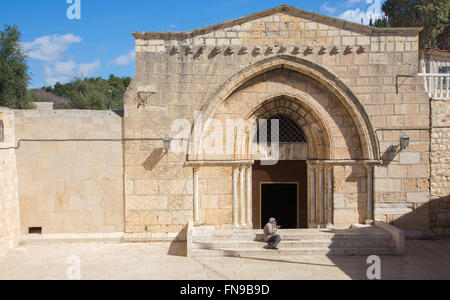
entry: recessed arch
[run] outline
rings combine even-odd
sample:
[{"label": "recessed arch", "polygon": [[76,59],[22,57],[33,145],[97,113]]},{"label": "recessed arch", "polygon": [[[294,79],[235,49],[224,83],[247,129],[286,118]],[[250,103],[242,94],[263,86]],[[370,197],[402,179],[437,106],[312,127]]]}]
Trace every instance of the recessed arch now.
[{"label": "recessed arch", "polygon": [[[258,119],[265,118],[281,113],[289,117],[299,125],[304,132],[306,136],[309,152],[309,159],[313,160],[324,159],[332,159],[332,150],[334,143],[330,130],[330,126],[322,116],[324,113],[319,106],[314,106],[312,99],[300,98],[298,96],[286,93],[281,93],[262,100],[258,106],[244,113],[241,118],[249,121],[245,127],[237,129],[241,130],[241,134],[236,133],[235,144],[238,146],[245,147],[246,151],[236,151],[236,153],[251,153],[250,148],[250,143],[254,140],[250,132],[250,128]],[[249,159],[248,154],[241,157],[241,159]]]},{"label": "recessed arch", "polygon": [[[195,145],[195,141],[194,134],[197,128],[202,128],[206,121],[214,116],[219,106],[229,98],[233,93],[247,82],[260,75],[267,72],[278,69],[285,69],[300,73],[309,77],[323,85],[329,91],[341,102],[348,112],[354,123],[361,141],[363,159],[370,160],[379,160],[379,150],[376,135],[369,118],[364,108],[352,91],[334,74],[330,71],[318,65],[304,59],[285,54],[281,54],[264,59],[249,66],[244,68],[229,79],[218,89],[216,93],[209,97],[201,109],[201,117],[195,119],[191,139],[190,151],[188,156],[188,160],[199,160],[201,157],[192,150],[200,145]],[[329,152],[326,156],[330,157]],[[329,139],[328,141],[333,142]]]},{"label": "recessed arch", "polygon": [[260,128],[258,128],[256,137],[253,141],[257,143],[263,139],[269,143],[273,142],[274,137],[271,136],[272,128],[272,121],[278,121],[279,131],[278,135],[276,137],[276,143],[281,144],[286,144],[307,143],[306,136],[303,130],[297,122],[287,114],[283,112],[276,112],[269,115],[264,116],[264,118],[260,118],[260,120],[264,119],[268,123],[265,129],[262,133]]}]

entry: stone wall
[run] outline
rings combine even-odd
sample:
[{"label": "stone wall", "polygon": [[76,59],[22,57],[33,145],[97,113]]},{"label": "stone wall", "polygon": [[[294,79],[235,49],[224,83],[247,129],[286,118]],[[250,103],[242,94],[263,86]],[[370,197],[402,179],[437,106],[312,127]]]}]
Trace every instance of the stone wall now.
[{"label": "stone wall", "polygon": [[4,134],[0,138],[0,256],[4,254],[9,250],[18,245],[20,233],[19,199],[18,194],[18,184],[15,149],[7,149],[15,146],[14,127],[14,113],[6,108],[0,108],[0,126],[3,125],[3,130],[0,130]]},{"label": "stone wall", "polygon": [[[429,229],[429,212],[428,208],[429,198],[429,185],[430,171],[429,150],[430,144],[429,129],[425,125],[422,130],[387,130],[380,133],[384,144],[382,156],[383,160],[383,165],[375,168],[375,180],[376,202],[375,207],[376,219],[391,223],[403,229],[408,230]],[[411,143],[409,148],[404,150],[400,150],[400,138],[405,132],[411,139]]]},{"label": "stone wall", "polygon": [[[418,73],[418,29],[380,29],[365,27],[283,6],[275,9],[186,33],[135,33],[136,43],[136,75],[125,97],[124,135],[129,138],[162,138],[167,134],[174,136],[171,126],[174,120],[186,119],[192,123],[195,111],[201,111],[214,97],[230,87],[234,75],[263,61],[272,59],[275,66],[279,57],[299,58],[315,65],[316,71],[323,67],[341,81],[356,97],[368,116],[367,125],[376,131],[383,165],[375,169],[375,216],[383,220],[395,222],[401,226],[420,229],[429,227],[429,216],[424,211],[418,214],[415,208],[428,201],[429,155],[429,101],[419,79],[400,77],[398,94],[396,88],[396,75],[412,75]],[[136,153],[131,145],[125,148],[126,158],[125,176],[128,182],[153,180],[151,173],[141,162],[146,160],[143,153]],[[187,171],[182,159],[170,155],[157,162],[155,169],[167,170],[180,176],[185,184],[192,180],[192,169]],[[353,186],[347,191],[343,191],[343,195],[358,193],[348,205],[349,211],[363,211],[363,206],[356,203],[363,203],[364,187],[357,189],[343,177],[339,177],[339,181]],[[340,156],[346,158],[358,157],[353,148],[345,144],[345,139],[340,139],[333,149]],[[224,108],[243,113],[252,109],[241,97]],[[398,151],[400,136],[405,132],[411,136],[411,147],[406,151]],[[137,206],[142,210],[152,209],[147,198],[155,196],[145,192]],[[161,224],[144,224],[141,220],[140,227],[127,227],[129,231],[145,231]],[[161,146],[148,141],[139,147],[147,149],[147,156]],[[126,196],[126,202],[134,201],[138,195],[130,188]],[[169,185],[180,185],[179,178],[167,179]],[[410,221],[406,223],[398,222],[399,217],[410,215]],[[307,87],[300,84],[293,89],[308,93]],[[348,115],[342,121],[350,126],[353,122]],[[264,92],[267,86],[260,84],[257,93]],[[352,184],[363,186],[364,182],[358,179]],[[189,198],[191,190],[186,190],[181,194]],[[158,200],[164,200],[167,195],[160,192]],[[246,87],[247,81],[234,82]],[[364,218],[351,216],[348,220],[356,220]],[[220,104],[234,99],[225,97]],[[184,225],[191,217],[187,213]],[[407,128],[425,128],[415,131]],[[355,174],[363,173],[358,167]],[[347,169],[339,175],[348,174]],[[353,139],[365,146],[361,140]],[[347,205],[343,201],[339,207]]]},{"label": "stone wall", "polygon": [[431,182],[431,190],[430,213],[431,229],[437,234],[443,236],[450,236],[450,130],[449,126],[450,122],[450,105],[449,101],[442,101],[432,100],[432,119],[433,127],[431,137]]},{"label": "stone wall", "polygon": [[[30,227],[41,227],[44,234],[55,233],[95,233],[122,232],[124,228],[123,175],[122,117],[111,111],[41,110],[16,110],[15,115],[16,123],[15,130],[16,138],[21,144],[16,153],[17,157],[22,233],[27,234]],[[103,139],[113,139],[113,141],[101,141]],[[100,139],[100,141],[88,141],[93,139]]]},{"label": "stone wall", "polygon": [[[162,141],[125,141],[125,180],[126,208],[126,232],[177,233],[183,229],[192,217],[193,182],[192,177],[193,169],[184,166],[184,156],[171,153],[165,154]],[[150,130],[155,127],[144,126],[141,130]]]}]

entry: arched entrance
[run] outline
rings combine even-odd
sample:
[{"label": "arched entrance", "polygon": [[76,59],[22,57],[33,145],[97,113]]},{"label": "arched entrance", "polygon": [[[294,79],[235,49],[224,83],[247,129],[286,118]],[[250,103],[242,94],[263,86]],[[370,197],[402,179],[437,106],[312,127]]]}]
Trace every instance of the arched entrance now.
[{"label": "arched entrance", "polygon": [[255,161],[252,174],[252,185],[253,189],[252,202],[253,209],[252,214],[254,229],[263,228],[268,220],[273,217],[277,219],[279,225],[286,229],[308,228],[307,191],[307,171],[308,147],[306,135],[298,123],[284,113],[277,113],[266,120],[258,120],[258,130],[253,142],[256,143],[266,142],[270,144],[276,143],[279,148],[279,161],[275,164],[267,165],[262,161]]},{"label": "arched entrance", "polygon": [[267,165],[261,164],[261,161],[254,161],[252,177],[253,192],[252,199],[253,209],[252,214],[254,229],[264,228],[264,226],[271,217],[275,217],[280,225],[285,229],[308,228],[307,177],[307,165],[306,160],[300,160],[290,161],[281,161],[274,165]]},{"label": "arched entrance", "polygon": [[[378,154],[378,149],[375,135],[364,109],[348,88],[333,75],[321,67],[300,59],[283,55],[278,57],[274,57],[248,67],[230,79],[202,108],[202,119],[196,119],[194,131],[212,119],[225,123],[227,119],[244,120],[241,126],[237,126],[234,137],[234,152],[221,155],[211,155],[191,150],[196,147],[200,148],[194,133],[188,160],[193,161],[232,165],[232,191],[233,225],[237,228],[258,228],[266,221],[262,207],[258,211],[258,198],[264,197],[260,191],[265,189],[269,195],[275,188],[261,186],[262,178],[257,185],[251,176],[259,176],[256,172],[265,172],[270,181],[266,184],[286,184],[286,193],[294,194],[296,190],[289,191],[289,185],[300,183],[297,192],[300,196],[306,191],[307,200],[297,206],[297,227],[315,228],[335,224],[339,227],[372,219],[373,179],[373,164]],[[281,166],[260,171],[254,162],[268,160],[262,154],[253,150],[255,134],[252,129],[259,119],[270,119],[275,116],[285,116],[295,123],[305,135],[304,151],[292,144],[288,146],[280,145],[277,159]],[[286,176],[278,179],[277,172],[284,176],[283,169],[287,175],[289,167],[293,167],[292,176]],[[290,215],[288,224],[292,224]],[[292,210],[289,205],[285,210]],[[202,132],[205,136],[210,132]]]},{"label": "arched entrance", "polygon": [[[308,206],[316,207],[308,199],[308,162],[312,159],[326,159],[330,154],[333,143],[326,123],[320,116],[320,112],[312,105],[313,101],[309,99],[311,105],[296,96],[284,94],[263,101],[252,111],[245,116],[250,122],[246,130],[248,138],[248,147],[247,151],[255,162],[253,166],[252,177],[252,215],[254,228],[262,228],[270,217],[275,217],[284,228],[291,229],[312,227],[311,220],[315,220],[316,212],[309,211]],[[263,153],[253,150],[261,148],[261,142],[263,146],[267,140],[267,148],[277,148],[275,158],[271,155],[267,162]],[[248,127],[253,127],[256,122],[258,130],[252,132]],[[325,210],[326,203],[320,203],[324,205],[321,210]],[[261,128],[261,122],[268,125]],[[325,219],[319,224],[325,226]],[[275,123],[277,128],[272,132]],[[262,141],[261,136],[268,138]],[[330,215],[328,222],[332,223]],[[308,96],[304,95],[304,100]]]}]

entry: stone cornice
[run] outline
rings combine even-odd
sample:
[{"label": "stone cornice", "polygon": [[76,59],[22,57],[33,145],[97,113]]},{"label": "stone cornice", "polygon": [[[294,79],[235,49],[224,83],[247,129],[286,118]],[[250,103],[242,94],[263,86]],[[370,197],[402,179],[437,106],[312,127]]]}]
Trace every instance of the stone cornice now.
[{"label": "stone cornice", "polygon": [[240,18],[193,30],[185,32],[136,32],[132,33],[135,39],[140,39],[147,40],[154,39],[183,40],[193,38],[200,35],[204,35],[212,32],[249,22],[279,13],[284,13],[293,16],[295,16],[330,25],[335,26],[341,29],[358,32],[362,34],[371,35],[416,35],[420,33],[423,28],[378,28],[359,24],[307,11],[285,5],[274,8]]},{"label": "stone cornice", "polygon": [[209,160],[191,161],[189,160],[185,162],[185,166],[191,167],[212,166],[229,166],[248,165],[253,165],[255,161],[251,160]]},{"label": "stone cornice", "polygon": [[334,166],[335,165],[360,165],[373,166],[380,165],[384,162],[380,160],[344,160],[346,159],[341,160],[337,159],[338,160],[308,160],[307,163],[311,165],[330,165]]}]

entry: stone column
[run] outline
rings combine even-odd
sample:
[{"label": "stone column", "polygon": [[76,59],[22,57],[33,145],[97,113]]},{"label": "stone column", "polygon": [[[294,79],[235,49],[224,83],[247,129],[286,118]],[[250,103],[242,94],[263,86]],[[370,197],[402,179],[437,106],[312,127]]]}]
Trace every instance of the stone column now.
[{"label": "stone column", "polygon": [[194,192],[193,203],[193,214],[194,224],[196,225],[200,225],[201,223],[199,217],[199,171],[198,167],[195,167],[194,169],[193,180],[194,180],[193,185]]},{"label": "stone column", "polygon": [[374,166],[370,165],[366,165],[367,173],[367,217],[366,224],[371,225],[374,223],[374,180],[373,182],[374,176]]},{"label": "stone column", "polygon": [[308,164],[309,182],[309,206],[310,210],[309,217],[309,227],[315,227],[316,225],[316,170],[314,165],[310,164]]},{"label": "stone column", "polygon": [[245,181],[245,177],[246,167],[241,165],[240,170],[240,206],[239,211],[240,209],[240,225],[243,229],[246,225],[246,209],[245,198],[246,194],[245,189],[246,188]]},{"label": "stone column", "polygon": [[239,166],[233,166],[233,226],[234,228],[238,228],[239,227],[238,220],[238,182],[239,170]]},{"label": "stone column", "polygon": [[333,216],[333,170],[333,166],[328,166],[326,167],[327,185],[327,202],[326,200],[327,206],[327,227],[333,227],[333,221],[334,223]]},{"label": "stone column", "polygon": [[246,191],[246,199],[247,205],[246,212],[246,222],[249,229],[253,229],[252,218],[252,167],[250,164],[246,169],[246,186],[247,184]]},{"label": "stone column", "polygon": [[324,203],[325,199],[324,190],[324,167],[323,165],[319,165],[316,169],[317,181],[316,201],[317,223],[318,226],[321,226],[325,224],[325,207]]}]

